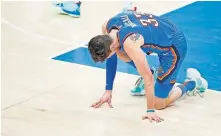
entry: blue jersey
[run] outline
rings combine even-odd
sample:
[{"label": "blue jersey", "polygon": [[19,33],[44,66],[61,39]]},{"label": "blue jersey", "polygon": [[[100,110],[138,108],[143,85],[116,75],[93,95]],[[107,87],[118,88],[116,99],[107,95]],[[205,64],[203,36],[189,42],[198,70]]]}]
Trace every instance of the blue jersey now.
[{"label": "blue jersey", "polygon": [[121,13],[115,16],[108,21],[106,28],[107,32],[109,32],[113,29],[118,29],[118,39],[121,46],[121,49],[123,49],[123,44],[126,38],[132,34],[137,33],[142,35],[144,39],[144,45],[140,48],[145,52],[150,52],[150,53],[154,52],[158,54],[159,56],[163,52],[167,50],[173,45],[176,33],[176,29],[175,25],[166,19],[150,14],[137,12],[129,11],[131,12]]}]

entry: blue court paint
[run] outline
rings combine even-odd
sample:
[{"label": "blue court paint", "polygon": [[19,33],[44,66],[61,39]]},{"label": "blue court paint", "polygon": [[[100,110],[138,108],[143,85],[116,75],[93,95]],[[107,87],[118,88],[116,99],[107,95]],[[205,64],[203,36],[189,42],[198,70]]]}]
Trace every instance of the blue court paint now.
[{"label": "blue court paint", "polygon": [[[219,9],[221,9],[221,2],[196,2],[194,3],[179,9],[166,14],[161,16],[166,17],[177,24],[182,29],[186,36],[188,43],[188,50],[187,55],[180,70],[178,77],[177,82],[183,82],[185,75],[186,69],[190,67],[198,69],[209,83],[209,88],[221,91],[221,18],[220,14]],[[52,59],[54,59],[74,63],[95,67],[101,68],[105,68],[105,63],[103,64],[100,63],[96,64],[92,61],[86,47],[85,49],[82,47],[60,55]],[[137,74],[137,71],[131,66],[121,61],[118,61],[118,66],[117,71],[121,72],[133,74]],[[148,59],[152,65],[157,65],[156,58],[157,57],[151,56]]]},{"label": "blue court paint", "polygon": [[185,61],[184,62],[179,73],[178,82],[182,81],[185,74],[185,70],[189,67],[197,68],[209,83],[209,88],[214,89],[221,91],[221,16],[220,12],[216,12],[221,8],[221,2],[196,2],[180,9],[176,10],[164,15],[163,16],[168,18],[179,26],[180,26],[186,36],[188,43],[188,49]]}]

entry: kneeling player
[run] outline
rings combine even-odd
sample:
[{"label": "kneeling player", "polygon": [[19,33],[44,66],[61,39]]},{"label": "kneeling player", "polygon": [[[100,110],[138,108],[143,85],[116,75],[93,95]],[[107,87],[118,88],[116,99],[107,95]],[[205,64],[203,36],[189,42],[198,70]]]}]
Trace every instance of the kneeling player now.
[{"label": "kneeling player", "polygon": [[[186,38],[179,28],[171,22],[163,18],[149,14],[137,12],[128,12],[124,13],[121,13],[113,17],[103,25],[103,31],[104,35],[99,35],[92,38],[87,46],[92,57],[95,62],[107,60],[106,66],[106,91],[99,101],[92,105],[92,107],[97,108],[106,102],[112,107],[111,101],[113,82],[115,77],[117,64],[117,57],[135,67],[144,80],[145,89],[145,93],[147,100],[147,113],[143,116],[143,120],[147,118],[151,121],[154,120],[157,122],[163,121],[156,113],[155,109],[163,109],[180,97],[186,92],[197,88],[206,89],[206,81],[198,74],[195,76],[190,76],[188,80],[183,84],[173,88],[176,81],[177,75],[181,65],[186,55],[187,47]],[[159,55],[160,66],[155,85],[153,75],[154,71],[150,70],[148,63],[145,57],[146,53],[151,53],[153,52]]]}]

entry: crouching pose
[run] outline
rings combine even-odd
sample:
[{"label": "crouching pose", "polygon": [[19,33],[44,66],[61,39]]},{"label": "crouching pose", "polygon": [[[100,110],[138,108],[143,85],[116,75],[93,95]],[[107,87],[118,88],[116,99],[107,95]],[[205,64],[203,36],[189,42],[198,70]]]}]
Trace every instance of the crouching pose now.
[{"label": "crouching pose", "polygon": [[[186,38],[179,28],[171,22],[163,18],[150,14],[131,11],[129,12],[120,13],[113,17],[103,25],[102,29],[103,31],[103,35],[98,35],[94,37],[89,41],[88,46],[89,51],[92,57],[95,62],[102,62],[106,60],[106,90],[101,99],[92,105],[92,107],[97,108],[106,102],[112,107],[111,102],[113,84],[116,72],[117,64],[117,57],[130,64],[137,69],[143,80],[147,104],[147,108],[146,113],[143,117],[143,119],[148,119],[151,121],[161,122],[163,119],[157,115],[155,109],[161,109],[165,108],[176,100],[188,91],[198,89],[202,91],[207,88],[207,81],[201,77],[198,71],[191,69],[187,72],[188,79],[182,84],[176,87],[173,87],[176,82],[177,74],[186,55],[187,47]],[[154,70],[150,69],[145,54],[155,53],[159,56],[160,68],[157,74],[157,78],[154,85]]]}]

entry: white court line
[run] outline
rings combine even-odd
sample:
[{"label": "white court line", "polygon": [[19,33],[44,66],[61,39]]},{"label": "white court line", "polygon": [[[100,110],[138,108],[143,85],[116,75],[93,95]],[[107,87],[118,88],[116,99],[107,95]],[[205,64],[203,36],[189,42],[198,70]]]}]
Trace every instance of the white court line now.
[{"label": "white court line", "polygon": [[58,40],[57,39],[46,36],[31,32],[25,29],[10,22],[3,18],[2,19],[2,23],[6,24],[6,25],[10,26],[15,29],[27,34],[30,36],[32,36],[40,39],[43,40],[54,43],[58,44],[67,45],[73,46],[69,49],[65,49],[65,51],[62,51],[58,53],[55,55],[49,57],[49,59],[53,58],[54,57],[59,55],[57,54],[64,54],[61,52],[65,52],[64,53],[72,50],[79,47],[83,47],[81,46],[86,44],[83,44],[71,42],[66,41]]},{"label": "white court line", "polygon": [[34,33],[27,30],[19,26],[15,25],[12,23],[11,23],[5,19],[3,17],[2,19],[2,23],[4,23],[22,32],[33,36],[40,39],[45,40],[52,42],[55,42],[61,44],[72,45],[76,43],[74,43],[65,41],[59,40],[49,37]]}]

